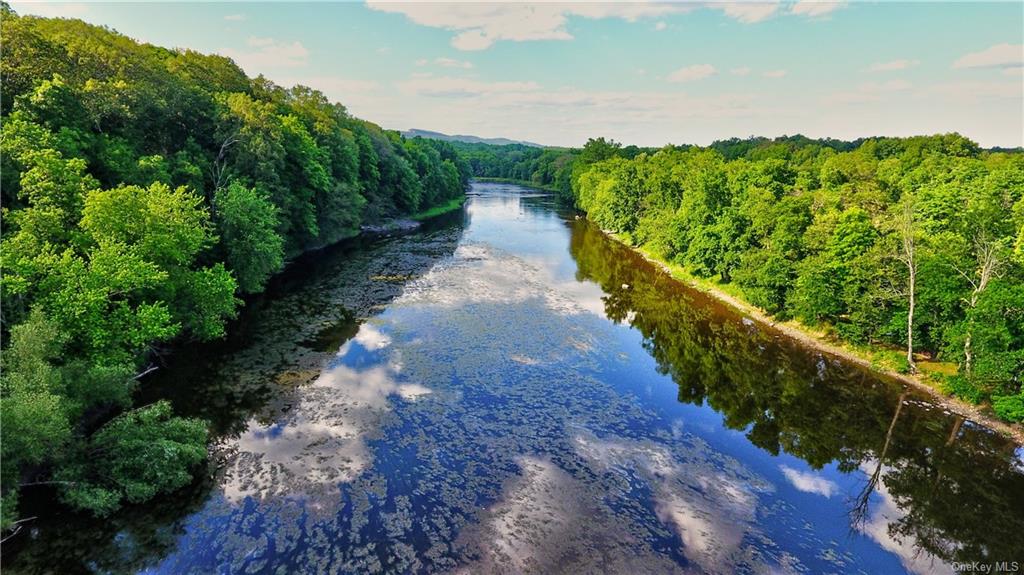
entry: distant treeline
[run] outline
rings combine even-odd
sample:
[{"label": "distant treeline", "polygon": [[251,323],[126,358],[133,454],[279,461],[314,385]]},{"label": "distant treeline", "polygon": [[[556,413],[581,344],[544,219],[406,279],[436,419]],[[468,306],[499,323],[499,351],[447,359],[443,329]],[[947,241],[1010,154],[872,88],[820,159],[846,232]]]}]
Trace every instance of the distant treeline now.
[{"label": "distant treeline", "polygon": [[[582,150],[572,148],[540,147],[517,144],[500,145],[452,141],[452,146],[470,165],[474,177],[501,179],[521,182],[548,189],[557,190],[567,197],[571,196],[573,164]],[[867,140],[846,141],[830,139],[817,140],[798,135],[771,139],[760,137],[744,139],[735,138],[715,142],[707,147],[718,152],[727,160],[742,158],[754,160],[776,157],[785,150],[793,150],[797,148],[827,148],[841,152],[854,150]],[[652,154],[663,149],[686,150],[695,146],[684,145],[661,148],[643,148],[633,145],[617,146],[616,156],[631,159],[642,153]]]},{"label": "distant treeline", "polygon": [[1024,421],[1024,153],[986,150],[958,134],[925,137],[864,139],[853,142],[795,137],[721,140],[706,148],[689,146],[642,149],[599,138],[590,140],[582,149],[538,149],[521,146],[455,145],[478,177],[508,178],[554,189],[603,228],[698,277],[717,282],[781,320],[793,318],[854,343],[904,349],[899,369],[916,372],[920,355],[956,364],[956,374],[928,373],[950,392],[972,402],[991,401],[997,414],[1011,421]]},{"label": "distant treeline", "polygon": [[471,170],[448,143],[416,138],[411,140],[354,117],[315,90],[300,86],[285,90],[262,77],[250,78],[229,58],[142,44],[108,29],[73,20],[19,16],[2,4],[2,87],[2,323],[2,525],[12,525],[20,485],[52,484],[71,505],[105,514],[126,501],[137,502],[190,481],[189,468],[205,458],[206,424],[174,417],[167,403],[129,410],[137,373],[147,369],[155,346],[173,341],[219,338],[240,304],[239,294],[258,292],[290,256],[356,234],[363,223],[430,210],[464,194]]}]

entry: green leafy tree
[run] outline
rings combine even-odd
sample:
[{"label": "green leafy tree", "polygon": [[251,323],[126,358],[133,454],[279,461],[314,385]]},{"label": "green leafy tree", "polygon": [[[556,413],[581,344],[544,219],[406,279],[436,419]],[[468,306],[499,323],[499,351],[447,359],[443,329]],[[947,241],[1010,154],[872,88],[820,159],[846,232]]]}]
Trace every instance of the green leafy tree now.
[{"label": "green leafy tree", "polygon": [[283,240],[277,233],[277,209],[266,196],[261,195],[254,189],[233,181],[230,185],[217,191],[214,201],[218,228],[225,253],[225,260],[237,279],[239,289],[247,294],[261,291],[267,279],[283,266]]},{"label": "green leafy tree", "polygon": [[105,425],[89,438],[76,457],[63,465],[56,475],[64,483],[63,498],[77,508],[89,510],[100,516],[106,515],[118,508],[122,501],[137,503],[147,500],[159,493],[171,492],[184,486],[192,480],[191,470],[206,458],[207,429],[203,421],[173,417],[169,403],[162,401],[149,406],[126,412]]}]

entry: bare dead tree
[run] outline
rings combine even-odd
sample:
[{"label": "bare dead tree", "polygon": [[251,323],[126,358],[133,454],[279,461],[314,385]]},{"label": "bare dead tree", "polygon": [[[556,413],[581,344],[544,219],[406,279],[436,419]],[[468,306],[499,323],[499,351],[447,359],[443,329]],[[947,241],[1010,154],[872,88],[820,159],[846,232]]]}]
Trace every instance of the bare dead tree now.
[{"label": "bare dead tree", "polygon": [[228,149],[239,142],[238,133],[236,130],[226,138],[221,145],[218,154],[210,168],[211,172],[211,177],[214,184],[214,190],[218,190],[222,188],[226,182],[227,167],[226,162],[226,157]]},{"label": "bare dead tree", "polygon": [[1005,260],[1003,252],[1003,242],[998,238],[991,237],[984,229],[975,235],[973,248],[975,257],[975,266],[973,270],[967,271],[953,263],[952,267],[969,282],[972,288],[970,295],[962,300],[968,305],[968,324],[964,342],[964,373],[969,376],[973,367],[973,350],[972,346],[973,318],[971,312],[976,308],[979,298],[988,286],[992,279],[1000,277]]},{"label": "bare dead tree", "polygon": [[916,237],[918,233],[913,201],[909,196],[902,204],[902,209],[896,220],[896,229],[900,237],[900,245],[897,259],[906,266],[908,275],[906,293],[908,306],[907,323],[907,350],[906,355],[909,368],[912,373],[917,373],[917,366],[913,356],[913,324],[916,300],[916,286],[918,266]]}]

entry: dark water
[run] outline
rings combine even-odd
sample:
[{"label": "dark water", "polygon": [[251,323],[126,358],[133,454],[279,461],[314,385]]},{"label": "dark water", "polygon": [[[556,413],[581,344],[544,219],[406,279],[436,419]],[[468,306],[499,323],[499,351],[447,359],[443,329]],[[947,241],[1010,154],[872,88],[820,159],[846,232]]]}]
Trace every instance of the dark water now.
[{"label": "dark water", "polygon": [[228,342],[182,351],[144,391],[142,400],[170,396],[179,412],[209,419],[218,438],[206,477],[181,492],[102,521],[54,510],[4,550],[4,573],[144,572],[149,573],[521,572],[736,573],[950,573],[954,561],[1024,561],[1024,450],[896,385],[797,344],[678,284],[586,223],[558,211],[552,198],[513,185],[476,185],[465,210],[411,236],[350,244],[309,256],[276,281],[267,296],[250,303]]}]

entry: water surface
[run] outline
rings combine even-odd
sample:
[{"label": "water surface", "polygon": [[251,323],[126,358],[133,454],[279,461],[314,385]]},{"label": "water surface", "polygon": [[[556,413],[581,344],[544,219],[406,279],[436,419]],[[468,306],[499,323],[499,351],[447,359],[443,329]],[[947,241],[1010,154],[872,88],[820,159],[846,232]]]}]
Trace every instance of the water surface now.
[{"label": "water surface", "polygon": [[1013,444],[932,404],[927,397],[824,354],[808,349],[686,287],[562,209],[547,195],[512,185],[475,184],[465,210],[406,237],[357,241],[307,256],[276,281],[266,296],[250,302],[227,342],[184,350],[143,390],[143,401],[170,396],[179,412],[211,420],[217,442],[205,477],[183,491],[101,521],[63,511],[37,522],[29,534],[5,550],[5,572],[139,572],[143,573],[590,572],[671,573],[951,573],[953,561],[1011,561],[1024,559],[1024,455]]}]

